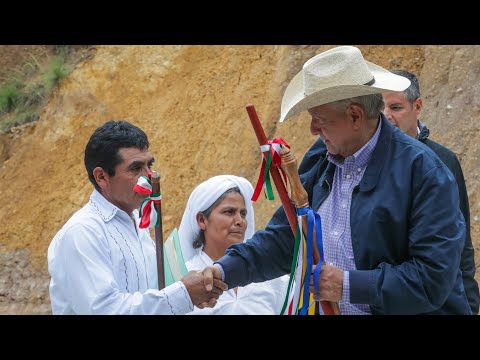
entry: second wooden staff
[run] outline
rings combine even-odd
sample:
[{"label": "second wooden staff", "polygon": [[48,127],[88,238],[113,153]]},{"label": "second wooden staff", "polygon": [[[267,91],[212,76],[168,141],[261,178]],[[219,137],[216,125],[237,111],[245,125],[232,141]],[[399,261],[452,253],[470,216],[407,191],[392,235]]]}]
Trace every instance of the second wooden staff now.
[{"label": "second wooden staff", "polygon": [[[154,229],[156,249],[157,270],[158,278],[158,289],[160,290],[165,287],[164,262],[163,251],[163,232],[162,221],[161,202],[159,203],[154,203],[158,216],[158,226],[155,226]],[[152,171],[151,179],[152,183],[152,194],[160,194],[160,175],[157,171]]]}]

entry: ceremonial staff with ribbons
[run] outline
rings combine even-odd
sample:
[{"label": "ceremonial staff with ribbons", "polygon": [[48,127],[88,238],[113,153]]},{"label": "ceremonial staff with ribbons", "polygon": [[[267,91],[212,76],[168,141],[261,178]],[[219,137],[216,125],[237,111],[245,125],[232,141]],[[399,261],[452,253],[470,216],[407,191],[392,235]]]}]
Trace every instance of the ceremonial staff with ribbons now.
[{"label": "ceremonial staff with ribbons", "polygon": [[[304,290],[303,295],[303,304],[300,314],[307,314],[309,308],[308,304],[311,297],[308,293],[312,256],[314,261],[318,266],[314,278],[317,282],[314,288],[318,288],[318,278],[323,258],[323,254],[321,242],[321,228],[319,216],[313,213],[308,205],[308,197],[299,178],[295,160],[289,151],[284,151],[285,162],[285,172],[281,168],[285,180],[290,181],[292,199],[289,197],[278,168],[281,164],[280,157],[282,150],[290,148],[280,137],[271,141],[267,140],[266,136],[253,105],[249,103],[246,108],[263,154],[263,160],[259,180],[252,200],[256,201],[264,183],[268,199],[274,199],[268,174],[270,173],[276,187],[293,234],[296,238],[296,244],[293,262],[294,264],[298,255],[298,242],[303,240],[298,239],[299,230],[297,224],[297,219],[291,199],[297,207],[298,215],[302,217],[302,228],[307,237],[307,247],[306,255],[300,254],[299,261],[306,260],[307,264],[298,264],[303,271]],[[338,304],[334,302],[320,301],[324,315],[340,315]],[[316,235],[313,230],[314,221],[309,221],[312,217],[317,218]],[[289,310],[290,314],[296,312],[291,303]],[[297,278],[297,288],[301,279]],[[293,279],[293,270],[290,283]]]},{"label": "ceremonial staff with ribbons", "polygon": [[149,228],[154,227],[154,231],[156,248],[157,272],[158,276],[158,286],[159,290],[163,289],[165,285],[163,239],[163,233],[162,222],[160,182],[160,173],[153,171],[146,177],[144,176],[140,177],[134,188],[135,191],[142,194],[150,195],[143,200],[140,209],[140,228]]}]

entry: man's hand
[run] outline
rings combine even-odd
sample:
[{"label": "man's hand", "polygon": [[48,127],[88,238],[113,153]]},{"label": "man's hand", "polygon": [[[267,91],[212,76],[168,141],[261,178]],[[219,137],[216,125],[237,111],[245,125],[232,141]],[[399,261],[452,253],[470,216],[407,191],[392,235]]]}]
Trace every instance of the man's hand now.
[{"label": "man's hand", "polygon": [[205,268],[204,267],[203,273],[205,286],[207,291],[211,290],[213,285],[215,285],[215,280],[221,281],[220,282],[220,283],[225,285],[227,287],[226,288],[222,290],[228,290],[228,286],[224,283],[221,280],[222,275],[220,269],[216,266],[209,266]]},{"label": "man's hand", "polygon": [[[186,287],[193,304],[201,309],[205,307],[215,307],[216,301],[223,292],[223,291],[228,289],[226,284],[210,275],[210,279],[206,280],[202,271],[190,271],[181,280]],[[206,286],[208,281],[210,286]]]},{"label": "man's hand", "polygon": [[332,301],[336,302],[340,301],[342,297],[343,285],[343,270],[340,269],[332,265],[323,265],[321,269],[319,279],[318,286],[319,292],[315,293],[314,284],[314,271],[317,265],[313,265],[310,280],[310,293],[316,294],[315,295],[315,300],[322,301]]}]

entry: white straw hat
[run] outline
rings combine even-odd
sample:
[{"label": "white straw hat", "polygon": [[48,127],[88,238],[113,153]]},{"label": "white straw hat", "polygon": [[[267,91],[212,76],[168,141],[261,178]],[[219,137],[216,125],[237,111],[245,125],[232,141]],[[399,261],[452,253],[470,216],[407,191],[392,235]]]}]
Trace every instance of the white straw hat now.
[{"label": "white straw hat", "polygon": [[410,86],[410,82],[407,78],[396,75],[374,64],[364,60],[363,56],[358,48],[351,46],[340,46],[319,54],[309,60],[303,65],[303,69],[292,79],[285,92],[282,101],[280,122],[311,108],[336,101],[364,95],[394,91],[402,91]]}]

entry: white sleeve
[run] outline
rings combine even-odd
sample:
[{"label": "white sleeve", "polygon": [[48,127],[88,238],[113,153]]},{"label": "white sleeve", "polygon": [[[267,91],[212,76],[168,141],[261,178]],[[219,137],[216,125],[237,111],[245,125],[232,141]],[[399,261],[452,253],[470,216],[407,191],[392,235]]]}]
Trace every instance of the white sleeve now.
[{"label": "white sleeve", "polygon": [[[271,280],[270,279],[273,290],[275,294],[275,298],[276,300],[274,308],[274,315],[280,315],[284,304],[288,289],[288,284],[290,279],[289,275],[285,275]],[[291,299],[291,295],[289,301],[289,303]]]},{"label": "white sleeve", "polygon": [[150,236],[148,229],[138,229],[139,233],[139,237],[142,244],[143,253],[145,261],[148,281],[148,288],[154,289],[158,289],[158,281],[157,264],[155,244],[154,240]]},{"label": "white sleeve", "polygon": [[185,314],[193,310],[193,305],[184,284],[180,281],[173,284],[160,291],[156,289],[149,289],[144,293],[136,292],[132,294],[121,292],[113,274],[113,269],[105,239],[93,229],[84,225],[78,224],[71,227],[64,235],[58,246],[57,259],[62,261],[61,269],[68,298],[76,314],[136,314],[140,315],[161,314]]}]

